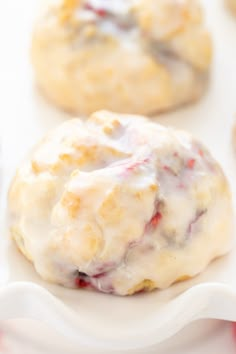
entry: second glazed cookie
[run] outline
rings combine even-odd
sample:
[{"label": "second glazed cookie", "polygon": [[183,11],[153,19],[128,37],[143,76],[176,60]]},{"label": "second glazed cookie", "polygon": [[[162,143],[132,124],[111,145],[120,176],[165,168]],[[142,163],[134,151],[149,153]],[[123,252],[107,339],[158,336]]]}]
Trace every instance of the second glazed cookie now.
[{"label": "second glazed cookie", "polygon": [[196,99],[200,96],[204,89],[211,58],[211,42],[208,34],[204,27],[201,10],[197,1],[193,0],[140,0],[136,1],[128,0],[116,0],[112,1],[102,0],[64,0],[59,5],[50,8],[45,16],[38,23],[34,32],[32,50],[33,63],[37,82],[46,96],[56,104],[64,109],[82,114],[88,114],[96,110],[105,108],[116,111],[144,114],[150,114],[169,109]]}]

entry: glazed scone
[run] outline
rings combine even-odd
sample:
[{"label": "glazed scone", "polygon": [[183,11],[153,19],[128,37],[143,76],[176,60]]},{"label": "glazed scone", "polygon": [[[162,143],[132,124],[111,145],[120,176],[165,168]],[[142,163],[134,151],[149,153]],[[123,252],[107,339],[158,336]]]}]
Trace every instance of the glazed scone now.
[{"label": "glazed scone", "polygon": [[182,104],[196,100],[203,93],[207,80],[212,53],[210,37],[204,26],[202,12],[197,0],[64,0],[49,9],[36,25],[32,43],[32,58],[36,79],[42,92],[52,101],[63,109],[85,115],[89,114],[97,110],[104,109],[126,113],[150,114],[174,108]]},{"label": "glazed scone", "polygon": [[23,254],[31,261],[42,278],[69,287],[82,287],[93,288],[103,292],[125,295],[142,290],[150,290],[156,288],[165,288],[178,281],[193,277],[204,269],[211,260],[229,251],[232,237],[232,213],[231,196],[226,178],[219,166],[202,144],[186,133],[152,123],[143,117],[123,115],[101,111],[93,114],[86,123],[76,119],[65,122],[38,144],[29,157],[18,170],[9,191],[9,209],[12,235]]}]

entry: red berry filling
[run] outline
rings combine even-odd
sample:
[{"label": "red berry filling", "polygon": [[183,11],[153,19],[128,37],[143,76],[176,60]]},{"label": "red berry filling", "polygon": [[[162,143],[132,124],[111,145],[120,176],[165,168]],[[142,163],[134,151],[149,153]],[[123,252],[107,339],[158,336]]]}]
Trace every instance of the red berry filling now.
[{"label": "red berry filling", "polygon": [[172,172],[172,171],[170,167],[166,165],[164,165],[163,168],[165,171],[173,173]]},{"label": "red berry filling", "polygon": [[100,17],[104,17],[108,14],[106,10],[102,8],[96,8],[91,5],[92,4],[86,3],[84,6],[85,9],[88,10],[93,11],[94,13]]},{"label": "red berry filling", "polygon": [[85,273],[77,271],[76,272],[76,276],[74,280],[74,285],[79,288],[86,288],[91,287],[90,281],[89,280],[89,276]]},{"label": "red berry filling", "polygon": [[150,223],[153,227],[157,227],[157,226],[162,218],[162,214],[159,212],[157,212],[152,218],[150,221]]},{"label": "red berry filling", "polygon": [[132,171],[136,168],[143,164],[147,163],[149,160],[148,158],[145,159],[141,161],[138,161],[132,164],[126,168],[126,172],[127,171],[131,172]]},{"label": "red berry filling", "polygon": [[198,152],[201,157],[205,156],[204,155],[204,153],[202,149],[199,149]]},{"label": "red berry filling", "polygon": [[75,286],[79,288],[85,288],[90,287],[90,283],[85,280],[85,279],[77,277],[76,279],[75,277]]},{"label": "red berry filling", "polygon": [[103,277],[108,273],[104,272],[102,273],[96,274],[92,276],[93,278],[98,279]]},{"label": "red berry filling", "polygon": [[163,168],[163,170],[175,176],[176,175],[174,171],[172,170],[170,166],[164,165]]},{"label": "red berry filling", "polygon": [[151,231],[155,229],[159,224],[163,216],[162,215],[159,211],[157,212],[152,216],[151,220],[147,223],[145,227],[145,231]]},{"label": "red berry filling", "polygon": [[189,169],[193,169],[195,165],[196,161],[196,160],[192,158],[193,159],[189,159],[187,162],[187,166]]}]

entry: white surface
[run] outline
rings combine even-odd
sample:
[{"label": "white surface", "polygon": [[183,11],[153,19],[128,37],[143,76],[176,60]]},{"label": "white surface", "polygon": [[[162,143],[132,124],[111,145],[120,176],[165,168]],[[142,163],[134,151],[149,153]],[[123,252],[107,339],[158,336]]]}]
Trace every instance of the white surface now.
[{"label": "white surface", "polygon": [[[15,281],[32,281],[49,290],[74,311],[72,315],[59,304],[39,290],[39,294],[31,297],[30,292],[35,291],[34,287],[21,293],[28,312],[31,316],[36,313],[43,320],[53,319],[55,325],[64,324],[68,334],[74,334],[79,337],[78,325],[81,325],[82,330],[101,339],[104,335],[122,346],[150,344],[159,341],[172,334],[184,324],[201,313],[203,317],[225,317],[236,320],[236,296],[223,287],[216,286],[207,291],[206,287],[194,288],[172,303],[172,299],[185,290],[198,283],[215,281],[227,284],[236,290],[235,268],[236,264],[235,249],[229,256],[213,263],[203,275],[193,280],[175,286],[165,291],[128,298],[122,298],[83,291],[73,291],[46,284],[40,280],[29,263],[24,259],[7,239],[6,228],[2,233],[0,252],[0,285]],[[44,133],[65,119],[66,115],[58,111],[44,101],[32,87],[31,73],[27,53],[32,21],[37,1],[25,0],[23,9],[23,2],[6,1],[1,4],[0,21],[1,59],[1,88],[0,123],[2,139],[4,164],[4,185],[1,220],[3,224],[5,217],[5,193],[11,174],[27,150]],[[208,92],[202,101],[194,106],[158,118],[159,122],[188,130],[204,141],[217,159],[221,162],[231,182],[234,195],[236,195],[236,187],[233,183],[236,175],[236,169],[231,144],[231,129],[236,109],[236,47],[235,43],[236,21],[223,9],[221,0],[205,0],[209,27],[213,33],[215,49],[215,56],[210,86]],[[9,307],[1,302],[0,314],[8,316],[8,310],[19,310],[21,297],[14,292],[13,296],[15,307],[8,301]],[[198,351],[186,349],[186,353],[204,353],[212,351],[200,347]],[[76,322],[75,333],[66,326]],[[132,336],[134,341],[123,342],[125,336]],[[48,310],[41,304],[41,300],[49,303]],[[191,302],[186,307],[185,296]],[[58,310],[54,312],[50,300]],[[217,298],[215,291],[223,298]],[[180,309],[183,304],[185,312]],[[172,351],[166,348],[165,353]],[[181,310],[181,317],[177,314]],[[200,297],[198,291],[202,292]]]},{"label": "white surface", "polygon": [[[170,340],[155,347],[147,348],[143,351],[117,351],[115,350],[109,351],[109,354],[185,354],[209,354],[207,353],[221,354],[223,349],[229,354],[235,354],[235,344],[233,340],[230,324],[223,322],[211,321],[200,321],[190,326],[185,330],[181,332]],[[0,353],[5,354],[78,354],[76,353],[89,354],[94,353],[99,354],[103,354],[105,351],[81,351],[71,342],[60,336],[48,327],[42,326],[42,324],[31,321],[22,320],[5,323],[3,340],[1,340]],[[50,343],[41,339],[50,337]],[[30,330],[30,339],[28,334]]]}]

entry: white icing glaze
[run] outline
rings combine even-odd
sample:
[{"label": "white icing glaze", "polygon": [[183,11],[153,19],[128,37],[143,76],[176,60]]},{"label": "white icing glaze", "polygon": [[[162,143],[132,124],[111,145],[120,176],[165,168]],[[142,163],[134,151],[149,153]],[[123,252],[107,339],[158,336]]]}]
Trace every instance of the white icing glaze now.
[{"label": "white icing glaze", "polygon": [[140,289],[139,284],[148,280],[147,288],[159,287],[164,288],[184,277],[191,277],[202,271],[212,259],[227,252],[230,248],[232,232],[232,213],[231,198],[227,182],[221,169],[205,148],[188,134],[158,125],[140,117],[120,115],[102,111],[94,114],[86,123],[76,120],[68,121],[59,127],[47,137],[35,148],[30,157],[17,172],[9,193],[9,205],[12,233],[23,253],[33,262],[38,273],[47,280],[69,286],[91,286],[99,290],[124,295]]}]

